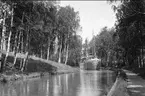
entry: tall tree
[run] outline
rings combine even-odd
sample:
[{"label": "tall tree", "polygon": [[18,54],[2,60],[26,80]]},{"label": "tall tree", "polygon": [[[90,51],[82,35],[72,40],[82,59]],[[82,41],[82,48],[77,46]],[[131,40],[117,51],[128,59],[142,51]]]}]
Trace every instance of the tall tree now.
[{"label": "tall tree", "polygon": [[[113,8],[116,10],[117,23],[116,26],[117,33],[119,37],[119,41],[118,43],[123,49],[124,47],[124,56],[125,56],[127,61],[129,65],[130,66],[134,65],[137,60],[137,58],[140,58],[140,63],[138,63],[138,67],[143,67],[144,65],[143,57],[144,53],[143,50],[145,45],[143,41],[144,41],[144,22],[145,14],[144,16],[145,8],[145,4],[144,0],[122,0],[122,3],[118,6]],[[110,0],[113,1],[115,0]]]},{"label": "tall tree", "polygon": [[58,12],[58,16],[59,30],[60,30],[59,33],[59,39],[60,43],[59,41],[60,46],[59,49],[59,58],[58,62],[61,62],[62,54],[62,52],[65,52],[65,65],[67,62],[68,58],[68,54],[70,43],[71,37],[77,33],[79,26],[80,28],[79,22],[80,20],[78,12],[75,12],[74,9],[69,6],[65,6],[67,7],[61,7]]}]

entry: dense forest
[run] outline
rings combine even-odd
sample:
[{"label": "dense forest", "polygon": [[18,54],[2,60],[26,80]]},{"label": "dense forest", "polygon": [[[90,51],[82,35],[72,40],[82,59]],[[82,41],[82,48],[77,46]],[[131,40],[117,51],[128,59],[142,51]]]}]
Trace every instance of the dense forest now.
[{"label": "dense forest", "polygon": [[59,1],[45,1],[21,0],[0,0],[0,29],[1,35],[0,33],[1,47],[1,53],[6,55],[2,56],[3,61],[1,64],[1,70],[6,66],[7,62],[7,57],[8,57],[10,53],[14,55],[14,60],[12,66],[15,66],[16,61],[18,56],[20,55],[24,55],[23,61],[21,63],[19,67],[19,69],[23,71],[26,65],[28,57],[31,56],[37,57],[62,63],[67,64],[73,66],[78,66],[79,61],[81,57],[82,42],[82,38],[81,37],[78,33],[81,28],[79,22],[80,22],[79,13],[74,11],[74,8],[73,8],[69,6],[63,7],[59,5]]},{"label": "dense forest", "polygon": [[[145,20],[144,22],[145,16],[145,1],[143,0],[121,0],[119,5],[115,6],[116,5],[111,6],[114,11],[115,12],[117,21],[116,22],[114,28],[108,28],[106,27],[102,28],[99,34],[93,37],[93,39],[89,42],[85,44],[89,46],[88,51],[90,52],[89,53],[97,56],[97,57],[102,59],[102,62],[105,62],[105,66],[116,66],[116,65],[121,67],[124,66],[128,68],[140,69],[144,69],[145,67],[144,53],[145,37]],[[117,1],[115,0],[108,0],[108,2],[112,4],[113,3]]]},{"label": "dense forest", "polygon": [[[1,32],[0,36],[1,44],[1,53],[6,55],[2,56],[3,61],[0,66],[2,70],[6,66],[7,62],[7,58],[10,53],[14,55],[13,66],[15,66],[16,61],[19,55],[23,54],[24,56],[23,60],[20,65],[20,70],[24,70],[24,68],[27,64],[27,60],[29,56],[32,56],[54,61],[61,63],[67,64],[73,66],[78,66],[82,55],[81,53],[82,47],[82,39],[79,33],[81,29],[80,22],[79,12],[74,11],[74,8],[68,6],[64,7],[60,6],[59,1],[46,1],[14,0],[0,0],[0,28]],[[96,57],[101,58],[101,62],[106,66],[120,66],[118,67],[124,66],[130,68],[145,68],[144,53],[144,45],[145,45],[144,41],[145,36],[144,32],[145,28],[144,20],[145,16],[145,0],[121,0],[119,5],[112,7],[116,15],[117,20],[113,28],[109,28],[105,27],[101,29],[99,34],[93,37],[91,41],[86,40],[83,47],[87,51],[84,55],[90,54]],[[117,0],[108,0],[109,3],[113,3]]]}]

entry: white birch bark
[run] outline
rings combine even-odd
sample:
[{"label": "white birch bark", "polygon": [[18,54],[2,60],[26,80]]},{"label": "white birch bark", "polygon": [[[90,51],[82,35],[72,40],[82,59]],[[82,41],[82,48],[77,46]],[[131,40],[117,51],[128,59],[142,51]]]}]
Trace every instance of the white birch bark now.
[{"label": "white birch bark", "polygon": [[48,36],[48,42],[47,55],[47,60],[49,60],[50,48],[50,40]]},{"label": "white birch bark", "polygon": [[68,57],[69,45],[67,45],[66,52],[65,64],[66,66],[68,59]]},{"label": "white birch bark", "polygon": [[23,64],[21,68],[22,73],[23,72],[25,67],[27,66],[28,54],[28,52],[26,52],[24,59]]},{"label": "white birch bark", "polygon": [[62,54],[61,49],[62,51],[62,44],[61,42],[59,52],[59,56],[58,63],[61,63],[61,58]]},{"label": "white birch bark", "polygon": [[9,52],[10,52],[10,44],[12,32],[13,22],[13,13],[14,9],[12,8],[11,21],[11,29],[9,34],[8,41],[7,50],[4,62],[4,66],[5,66]]},{"label": "white birch bark", "polygon": [[[20,31],[19,37],[18,44],[16,48],[16,52],[18,52],[18,51],[20,45],[20,41],[21,33]],[[13,66],[16,64],[17,57],[17,53],[16,53],[16,57],[15,55]]]},{"label": "white birch bark", "polygon": [[2,35],[1,44],[1,50],[6,50],[6,39],[5,41],[6,35],[5,37],[6,29],[6,21],[5,23],[6,19],[6,12],[4,12],[3,23]]}]

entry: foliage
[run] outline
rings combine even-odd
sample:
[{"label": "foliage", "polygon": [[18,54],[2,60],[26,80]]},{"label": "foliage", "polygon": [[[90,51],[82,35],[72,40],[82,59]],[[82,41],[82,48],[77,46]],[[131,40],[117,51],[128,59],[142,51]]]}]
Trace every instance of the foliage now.
[{"label": "foliage", "polygon": [[[123,51],[125,59],[126,64],[131,67],[134,66],[136,65],[134,64],[138,64],[138,67],[143,67],[144,65],[144,61],[143,59],[144,55],[144,51],[143,51],[145,43],[144,42],[144,28],[145,30],[144,22],[145,14],[144,16],[145,8],[145,1],[143,0],[122,0],[122,2],[119,6],[115,7],[114,8],[116,12],[117,21],[116,26],[116,33],[119,38],[118,43],[119,46],[123,48]],[[139,58],[140,60],[137,59]]]},{"label": "foliage", "polygon": [[[2,39],[2,40],[6,42],[6,50],[8,47],[8,38],[10,38],[10,47],[10,51],[15,53],[20,53],[24,54],[28,53],[28,55],[34,55],[38,57],[40,57],[44,59],[49,59],[54,60],[53,56],[54,58],[55,56],[55,60],[61,58],[63,62],[65,60],[66,62],[68,58],[70,58],[67,53],[71,50],[75,50],[81,49],[81,42],[80,38],[77,34],[77,32],[80,27],[79,22],[80,22],[79,13],[74,11],[74,10],[71,6],[62,7],[57,4],[57,1],[27,1],[21,0],[17,1],[13,0],[9,1],[10,0],[1,0],[0,3],[0,12],[2,12],[6,9],[3,9],[3,5],[7,5],[7,13],[10,13],[5,16],[1,13],[1,20],[4,21],[4,17],[6,17],[6,31],[4,34],[6,38]],[[1,22],[0,26],[1,30],[1,33],[3,33],[4,24],[3,23],[5,22]],[[79,53],[79,52],[73,55],[78,55],[79,57],[74,58],[75,60],[80,57]],[[58,46],[57,52],[55,55],[55,47]],[[14,9],[13,14],[15,15],[11,15],[11,10]],[[10,37],[9,35],[10,31],[12,32],[12,36]],[[54,42],[56,38],[58,38],[58,42]],[[9,25],[13,22],[13,26]],[[76,47],[79,45],[78,49]],[[10,19],[13,17],[13,20]]]},{"label": "foliage", "polygon": [[73,36],[70,47],[69,51],[68,64],[72,66],[79,66],[79,65],[81,58],[82,52],[81,54],[82,46],[82,38],[78,35],[74,36]]},{"label": "foliage", "polygon": [[[90,41],[89,46],[90,44],[90,50],[93,50],[89,52],[95,52],[97,56],[97,58],[101,58],[102,60],[102,61],[106,62],[110,62],[114,59],[110,60],[115,54],[115,49],[117,46],[116,47],[116,42],[113,38],[113,37],[115,33],[115,32],[114,28],[110,29],[107,28],[107,27],[103,27],[105,28],[102,28],[101,32],[96,36],[94,36],[94,38]],[[95,44],[94,42],[95,40]]]}]

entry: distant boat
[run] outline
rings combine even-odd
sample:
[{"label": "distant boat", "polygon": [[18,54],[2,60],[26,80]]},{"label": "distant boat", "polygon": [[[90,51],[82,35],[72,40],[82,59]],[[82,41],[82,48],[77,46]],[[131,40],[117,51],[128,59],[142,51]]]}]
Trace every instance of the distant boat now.
[{"label": "distant boat", "polygon": [[95,70],[99,68],[100,68],[100,63],[99,63],[101,60],[97,58],[93,58],[95,59],[89,59],[84,62],[83,67],[84,70]]}]

